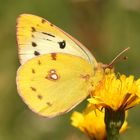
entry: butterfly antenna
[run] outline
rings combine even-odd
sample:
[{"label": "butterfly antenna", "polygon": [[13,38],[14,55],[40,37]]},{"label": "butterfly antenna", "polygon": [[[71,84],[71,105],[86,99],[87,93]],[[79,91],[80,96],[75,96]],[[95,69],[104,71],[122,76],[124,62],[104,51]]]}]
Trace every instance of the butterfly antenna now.
[{"label": "butterfly antenna", "polygon": [[125,49],[116,56],[109,64],[104,67],[107,68],[112,68],[114,65],[115,64],[122,60],[127,60],[128,57],[126,56],[122,56],[124,53],[130,49],[130,47],[129,47]]}]

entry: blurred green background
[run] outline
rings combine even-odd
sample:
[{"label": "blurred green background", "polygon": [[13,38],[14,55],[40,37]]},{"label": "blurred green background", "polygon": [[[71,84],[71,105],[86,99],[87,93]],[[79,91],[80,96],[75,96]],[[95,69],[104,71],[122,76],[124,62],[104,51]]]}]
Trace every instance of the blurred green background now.
[{"label": "blurred green background", "polygon": [[[127,47],[131,47],[131,49],[126,53],[129,58],[126,62],[121,62],[116,65],[116,71],[127,74],[132,74],[136,76],[136,78],[140,77],[140,6],[140,1],[138,0],[92,0],[20,0],[0,0],[0,140],[71,140],[89,140],[80,131],[70,125],[70,116],[72,112],[52,119],[43,118],[31,112],[19,97],[17,93],[15,80],[16,76],[16,71],[19,66],[16,43],[16,18],[23,13],[28,13],[37,15],[45,18],[64,30],[72,35],[84,44],[93,53],[97,60],[107,64],[122,50]],[[121,140],[140,140],[140,106],[137,106],[129,111],[128,123],[130,127],[126,133],[121,136]],[[85,107],[86,101],[74,109],[75,110],[79,110]]]}]

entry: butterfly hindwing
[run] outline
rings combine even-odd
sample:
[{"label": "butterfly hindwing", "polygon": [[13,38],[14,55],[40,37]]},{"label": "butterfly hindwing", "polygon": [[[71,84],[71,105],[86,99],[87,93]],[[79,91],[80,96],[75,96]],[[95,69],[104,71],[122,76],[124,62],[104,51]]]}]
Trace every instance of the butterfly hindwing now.
[{"label": "butterfly hindwing", "polygon": [[18,91],[20,95],[26,104],[35,112],[43,116],[48,117],[52,117],[66,112],[70,110],[88,96],[92,89],[91,81],[91,77],[93,77],[94,73],[93,68],[91,64],[85,60],[79,57],[73,55],[58,53],[53,53],[49,54],[44,54],[29,60],[24,64],[20,67],[17,73],[17,79]]},{"label": "butterfly hindwing", "polygon": [[28,60],[39,55],[56,52],[54,53],[60,52],[74,55],[79,56],[82,58],[83,58],[95,66],[97,65],[97,63],[95,59],[91,53],[78,41],[68,34],[59,28],[52,24],[46,20],[40,17],[33,15],[27,14],[23,14],[21,15],[20,15],[17,21],[17,40],[19,56],[21,64],[25,63]]}]

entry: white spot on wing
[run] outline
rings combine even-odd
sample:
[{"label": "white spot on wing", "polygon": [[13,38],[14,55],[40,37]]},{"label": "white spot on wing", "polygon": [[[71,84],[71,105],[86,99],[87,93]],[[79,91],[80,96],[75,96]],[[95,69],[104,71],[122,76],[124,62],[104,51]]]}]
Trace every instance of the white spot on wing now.
[{"label": "white spot on wing", "polygon": [[57,80],[58,78],[57,74],[54,73],[50,75],[51,79]]},{"label": "white spot on wing", "polygon": [[48,72],[48,74],[45,78],[49,80],[58,80],[59,76],[57,75],[56,70],[52,69]]}]

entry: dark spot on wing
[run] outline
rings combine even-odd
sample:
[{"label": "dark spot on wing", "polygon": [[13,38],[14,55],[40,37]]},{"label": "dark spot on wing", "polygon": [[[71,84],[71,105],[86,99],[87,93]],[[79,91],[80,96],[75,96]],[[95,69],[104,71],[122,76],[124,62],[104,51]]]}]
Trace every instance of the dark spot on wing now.
[{"label": "dark spot on wing", "polygon": [[52,37],[56,37],[55,36],[49,33],[43,32],[42,33],[44,34]]},{"label": "dark spot on wing", "polygon": [[53,40],[47,39],[47,41],[51,41]]},{"label": "dark spot on wing", "polygon": [[43,97],[43,96],[39,94],[37,96],[39,100],[40,98],[40,101]]},{"label": "dark spot on wing", "polygon": [[80,75],[80,77],[86,81],[88,81],[90,79],[90,75],[88,74],[84,74],[86,75]]},{"label": "dark spot on wing", "polygon": [[30,87],[32,91],[36,91],[36,88],[32,87]]},{"label": "dark spot on wing", "polygon": [[38,61],[38,65],[41,65],[41,63],[39,59]]},{"label": "dark spot on wing", "polygon": [[56,60],[56,53],[51,53],[52,60]]},{"label": "dark spot on wing", "polygon": [[35,72],[35,70],[33,68],[32,71],[33,75]]},{"label": "dark spot on wing", "polygon": [[66,43],[64,39],[63,41],[59,42],[58,43],[61,49],[64,49],[66,45]]},{"label": "dark spot on wing", "polygon": [[41,54],[37,51],[34,51],[34,55],[37,56]]},{"label": "dark spot on wing", "polygon": [[35,47],[38,45],[34,42],[32,42],[32,46]]},{"label": "dark spot on wing", "polygon": [[53,24],[52,23],[49,25],[53,27]]},{"label": "dark spot on wing", "polygon": [[32,33],[32,38],[34,38],[35,37]]},{"label": "dark spot on wing", "polygon": [[31,27],[33,33],[34,32],[36,31],[35,27]]},{"label": "dark spot on wing", "polygon": [[41,22],[44,23],[47,21],[44,19],[42,19]]},{"label": "dark spot on wing", "polygon": [[49,102],[47,102],[45,103],[49,106],[51,106],[53,105]]}]

